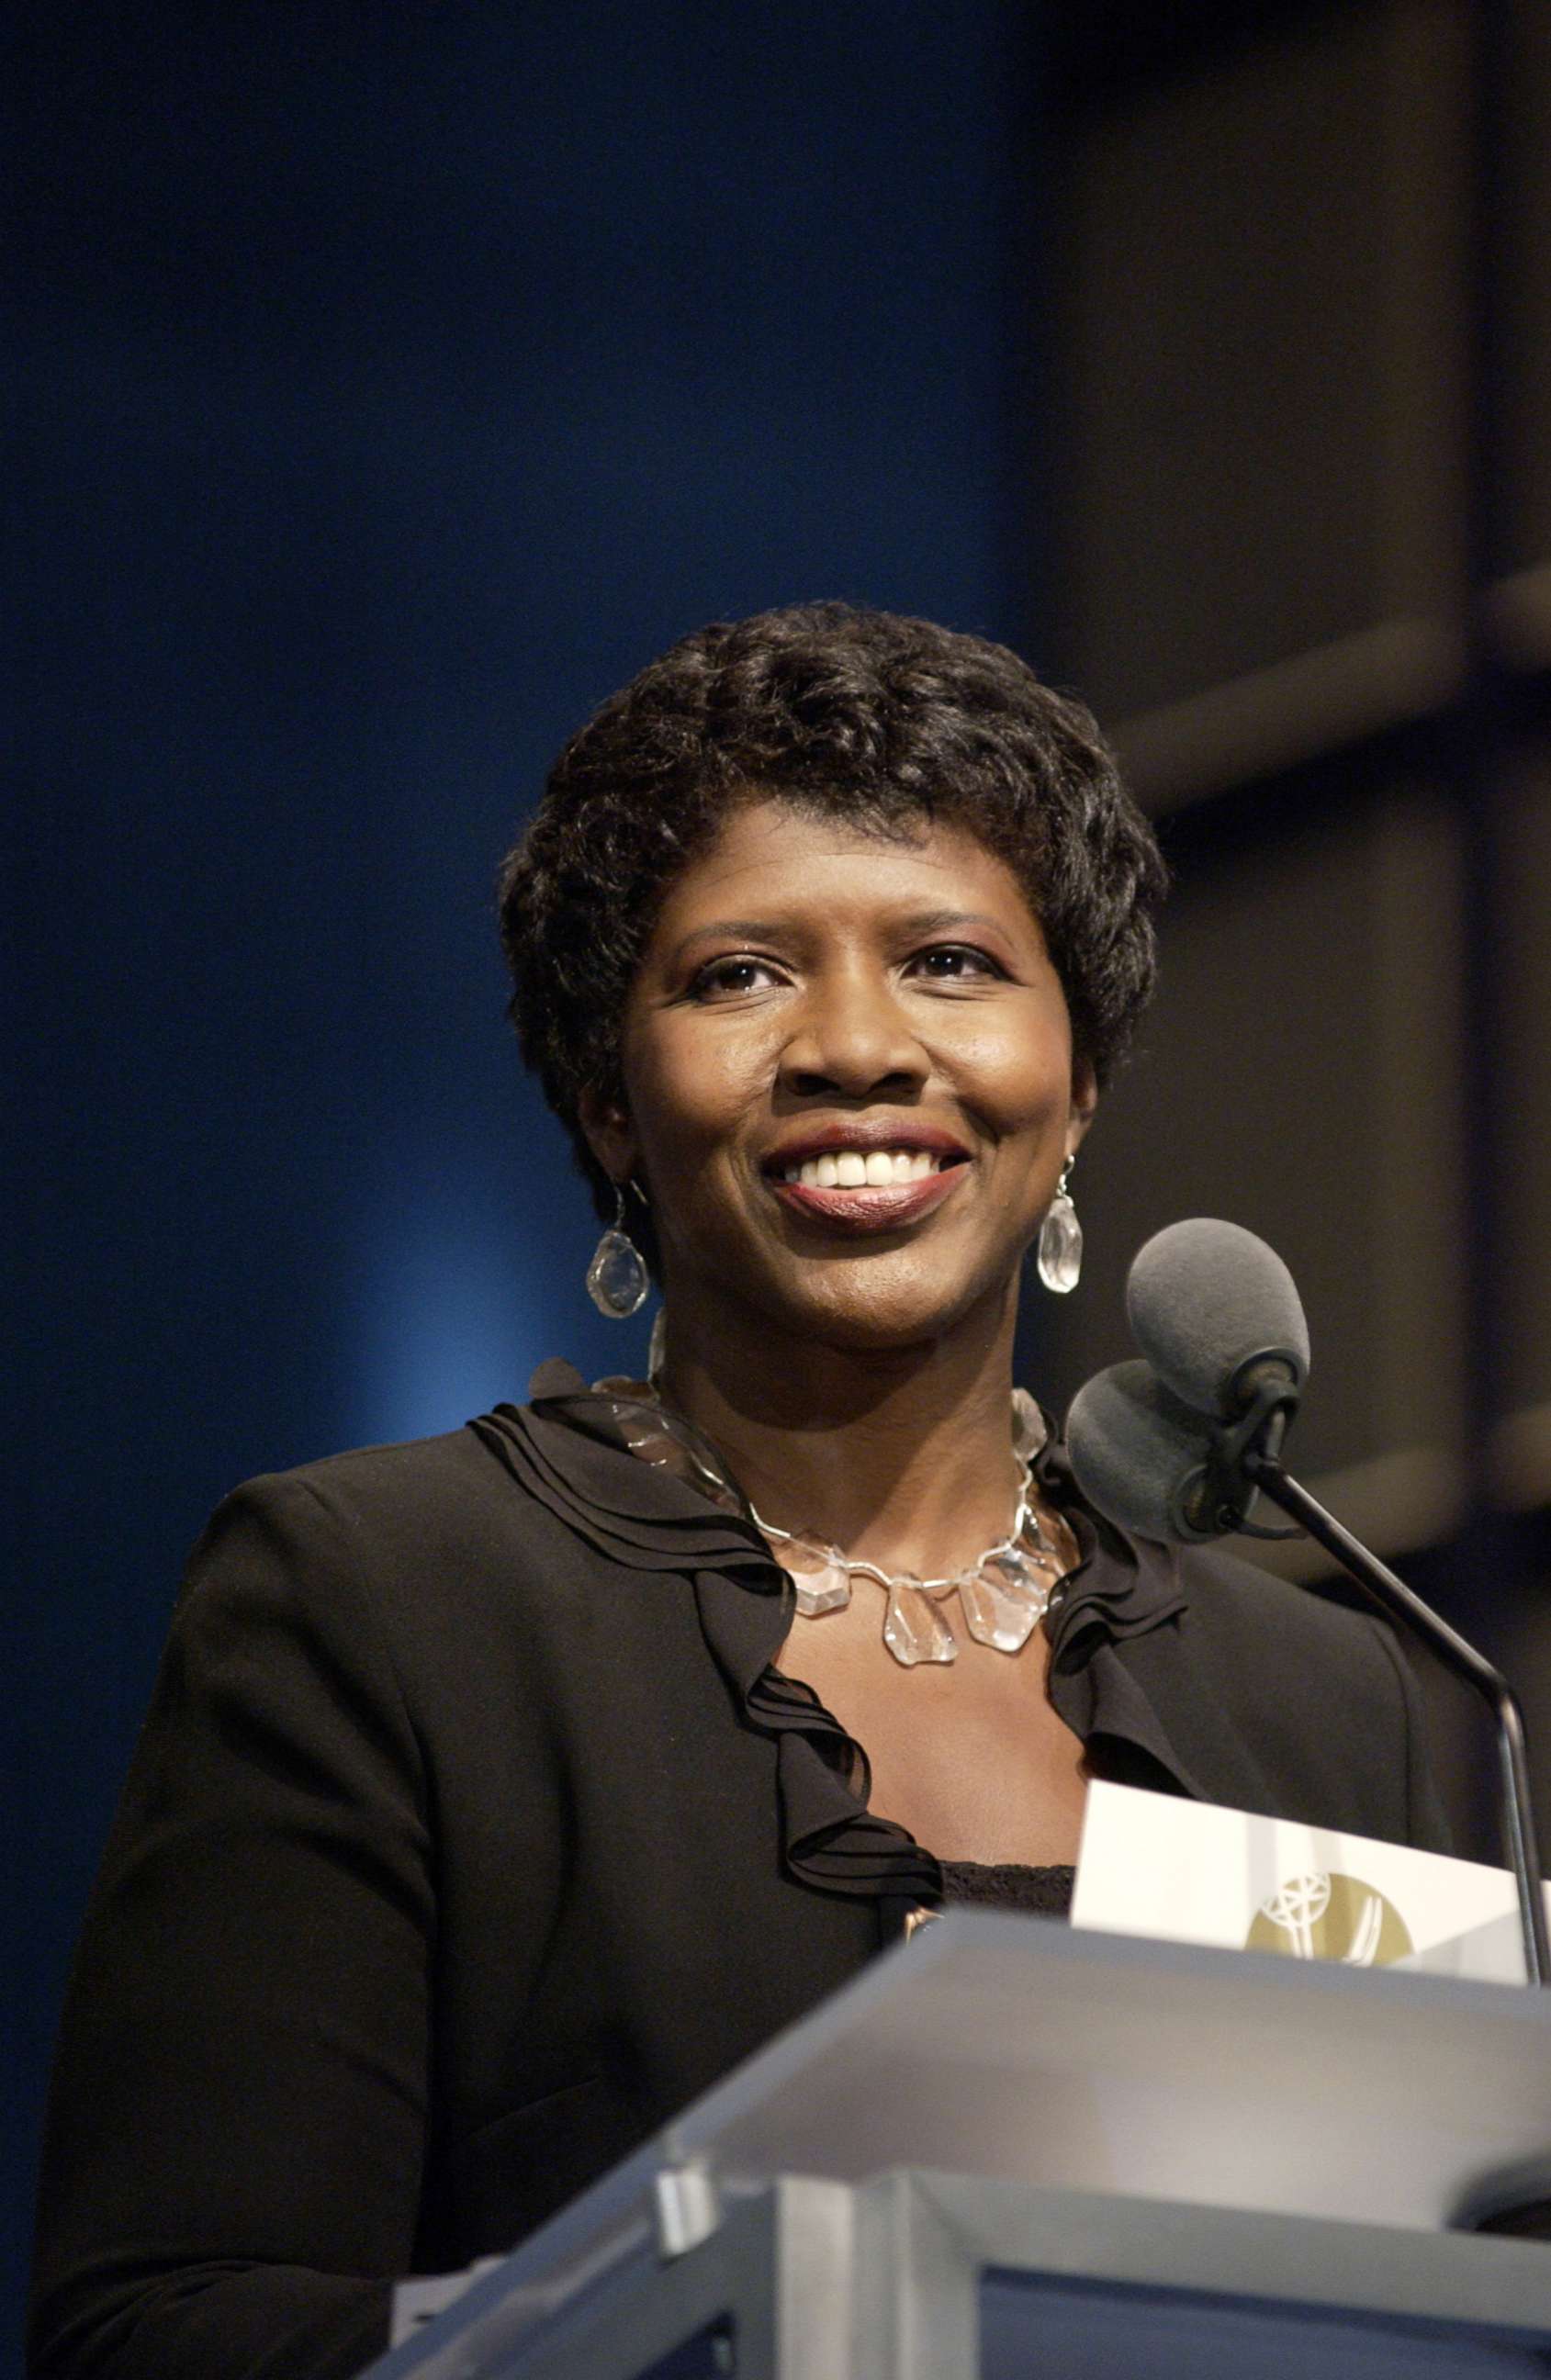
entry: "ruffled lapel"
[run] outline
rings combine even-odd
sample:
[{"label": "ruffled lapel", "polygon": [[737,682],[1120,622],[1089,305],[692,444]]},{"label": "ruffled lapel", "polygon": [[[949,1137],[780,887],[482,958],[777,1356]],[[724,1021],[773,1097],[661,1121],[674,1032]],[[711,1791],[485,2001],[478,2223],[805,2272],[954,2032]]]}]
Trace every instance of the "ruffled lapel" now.
[{"label": "ruffled lapel", "polygon": [[778,1595],[783,1576],[751,1519],[722,1511],[674,1475],[635,1459],[620,1434],[612,1399],[592,1391],[570,1366],[551,1361],[535,1374],[533,1401],[524,1408],[504,1404],[473,1423],[534,1497],[600,1553],[628,1567],[694,1573],[709,1567],[735,1572],[746,1585]]},{"label": "ruffled lapel", "polygon": [[571,1366],[551,1361],[535,1375],[528,1406],[502,1405],[472,1425],[527,1491],[577,1536],[609,1561],[654,1573],[677,1572],[691,1580],[704,1640],[746,1724],[776,1741],[780,1843],[786,1871],[814,1889],[879,1900],[892,1908],[941,1898],[940,1868],[905,1830],[866,1809],[870,1779],[865,1754],[808,1687],[774,1667],[795,1609],[794,1590],[750,1517],[722,1510],[673,1473],[638,1461],[621,1436],[613,1397],[591,1390]]},{"label": "ruffled lapel", "polygon": [[1176,1620],[1189,1606],[1180,1548],[1125,1536],[1083,1502],[1064,1446],[1052,1438],[1035,1466],[1040,1488],[1061,1512],[1078,1542],[1081,1560],[1057,1590],[1045,1622],[1052,1643],[1049,1695],[1058,1714],[1085,1742],[1105,1735],[1140,1747],[1192,1798],[1208,1799],[1177,1751],[1161,1715],[1124,1660],[1124,1644]]},{"label": "ruffled lapel", "polygon": [[[472,1425],[533,1497],[605,1560],[629,1569],[681,1574],[692,1584],[704,1640],[746,1724],[776,1741],[781,1850],[787,1872],[815,1889],[877,1898],[896,1912],[910,1902],[941,1900],[941,1867],[905,1830],[866,1808],[870,1784],[866,1754],[807,1687],[774,1666],[794,1614],[794,1591],[745,1509],[725,1512],[682,1477],[636,1459],[621,1435],[614,1397],[590,1390],[572,1366],[551,1361],[535,1374],[528,1406],[502,1405]],[[1084,1503],[1063,1446],[1052,1437],[1035,1464],[1038,1484],[1072,1528],[1081,1560],[1059,1587],[1044,1623],[1051,1642],[1050,1696],[1060,1716],[1084,1741],[1108,1734],[1141,1747],[1193,1798],[1206,1798],[1176,1750],[1162,1718],[1124,1661],[1124,1644],[1176,1620],[1189,1602],[1178,1549],[1124,1536]]]}]

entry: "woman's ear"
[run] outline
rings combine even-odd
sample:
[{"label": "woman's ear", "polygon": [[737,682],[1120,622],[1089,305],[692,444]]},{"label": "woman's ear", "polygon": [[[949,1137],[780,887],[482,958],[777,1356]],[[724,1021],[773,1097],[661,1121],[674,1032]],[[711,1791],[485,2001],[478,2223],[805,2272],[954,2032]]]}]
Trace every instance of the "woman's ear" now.
[{"label": "woman's ear", "polygon": [[1091,1123],[1097,1104],[1098,1091],[1093,1067],[1085,1058],[1073,1057],[1067,1144],[1069,1156],[1074,1156]]},{"label": "woman's ear", "polygon": [[592,1088],[585,1089],[578,1098],[577,1115],[590,1149],[601,1167],[617,1184],[624,1184],[635,1171],[638,1147],[623,1099],[606,1097]]}]

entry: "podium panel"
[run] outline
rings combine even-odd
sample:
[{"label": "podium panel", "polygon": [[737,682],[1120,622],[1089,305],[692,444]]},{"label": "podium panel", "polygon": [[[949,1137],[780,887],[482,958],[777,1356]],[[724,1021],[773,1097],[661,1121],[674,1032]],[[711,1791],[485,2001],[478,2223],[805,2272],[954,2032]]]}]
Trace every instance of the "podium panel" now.
[{"label": "podium panel", "polygon": [[1470,2380],[1551,2371],[1551,2244],[1452,2232],[1449,2220],[1507,2172],[1544,2168],[1551,2148],[1551,1993],[1156,1944],[1002,1916],[953,1914],[886,1958],[721,2084],[373,2369],[375,2380],[1015,2380],[1160,2379],[1279,2380],[1317,2369],[1325,2380]]},{"label": "podium panel", "polygon": [[1220,2300],[1169,2290],[1122,2292],[1093,2288],[1055,2288],[1037,2277],[989,2275],[982,2290],[978,2380],[1509,2380],[1511,2374],[1545,2374],[1548,2362],[1543,2344],[1502,2335],[1473,2334],[1457,2325],[1381,2321],[1366,2314],[1317,2314],[1300,2305]]},{"label": "podium panel", "polygon": [[914,2171],[856,2189],[791,2176],[731,2206],[712,2235],[676,2260],[647,2249],[585,2288],[549,2318],[503,2341],[499,2317],[439,2340],[429,2332],[412,2366],[392,2359],[378,2373],[412,2369],[424,2380],[1508,2380],[1551,2372],[1551,2252],[1535,2243],[1416,2233],[1032,2190]]}]

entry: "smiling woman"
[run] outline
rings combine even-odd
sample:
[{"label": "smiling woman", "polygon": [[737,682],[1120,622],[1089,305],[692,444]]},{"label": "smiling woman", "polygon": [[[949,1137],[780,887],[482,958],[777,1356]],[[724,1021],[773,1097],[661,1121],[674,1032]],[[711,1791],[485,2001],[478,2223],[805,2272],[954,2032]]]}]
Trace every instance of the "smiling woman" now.
[{"label": "smiling woman", "polygon": [[1130,1541],[1084,1508],[1052,1424],[1011,1369],[1020,1275],[1031,1245],[1053,1286],[1072,1281],[1072,1164],[1150,988],[1161,863],[1090,719],[1002,649],[918,622],[830,604],[777,612],[687,638],[612,699],[567,747],[503,878],[502,916],[523,1050],[568,1130],[606,1232],[588,1282],[605,1310],[634,1312],[651,1272],[662,1294],[648,1378],[585,1382],[557,1361],[514,1403],[442,1439],[342,1456],[237,1491],[198,1547],[82,1943],[61,2046],[45,2161],[33,2338],[37,2380],[340,2380],[386,2344],[393,2282],[506,2249],[736,2062],[951,1900],[1063,1911],[1091,1776],[1442,1847],[1409,1676],[1380,1623],[1297,1595],[1225,1559]]},{"label": "smiling woman", "polygon": [[668,889],[625,1002],[617,1094],[585,1094],[578,1108],[590,1148],[613,1181],[632,1180],[651,1208],[660,1267],[673,1284],[670,1376],[684,1397],[691,1362],[740,1375],[757,1354],[788,1373],[822,1345],[876,1350],[944,1340],[982,1300],[1011,1328],[1019,1262],[1075,1148],[1093,1102],[1091,1070],[1074,1067],[1067,1005],[1037,923],[1009,869],[960,828],[927,826],[912,842],[882,841],[773,799],[739,804],[713,845]]}]

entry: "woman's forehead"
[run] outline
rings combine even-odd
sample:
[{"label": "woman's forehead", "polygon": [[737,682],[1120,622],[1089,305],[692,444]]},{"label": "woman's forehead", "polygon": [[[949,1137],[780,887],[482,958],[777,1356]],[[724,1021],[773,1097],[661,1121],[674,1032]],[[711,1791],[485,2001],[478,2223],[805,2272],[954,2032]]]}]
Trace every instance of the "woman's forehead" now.
[{"label": "woman's forehead", "polygon": [[927,910],[992,907],[1010,927],[1032,917],[1026,896],[1007,865],[968,829],[955,822],[920,820],[898,828],[873,827],[777,797],[743,802],[667,888],[658,920],[658,929],[681,930],[687,917],[727,908],[728,917],[784,914],[816,901],[843,899],[847,905],[882,909],[918,904]]}]

